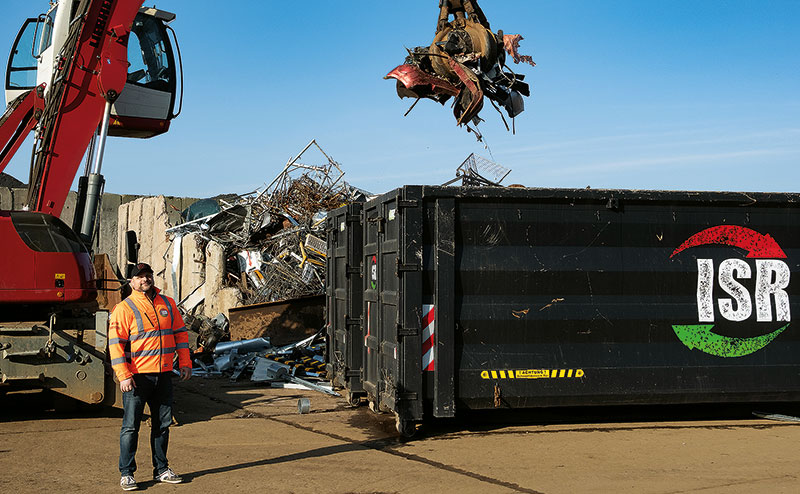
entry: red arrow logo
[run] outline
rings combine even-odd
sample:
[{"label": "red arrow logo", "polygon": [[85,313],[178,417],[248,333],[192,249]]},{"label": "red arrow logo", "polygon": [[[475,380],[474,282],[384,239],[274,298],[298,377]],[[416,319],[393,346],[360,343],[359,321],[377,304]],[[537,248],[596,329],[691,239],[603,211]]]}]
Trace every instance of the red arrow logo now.
[{"label": "red arrow logo", "polygon": [[684,250],[693,247],[712,244],[727,245],[740,248],[748,252],[747,258],[786,258],[786,255],[774,239],[768,234],[761,234],[749,228],[733,225],[721,225],[706,229],[697,233],[688,239],[673,252],[670,257],[674,256]]}]

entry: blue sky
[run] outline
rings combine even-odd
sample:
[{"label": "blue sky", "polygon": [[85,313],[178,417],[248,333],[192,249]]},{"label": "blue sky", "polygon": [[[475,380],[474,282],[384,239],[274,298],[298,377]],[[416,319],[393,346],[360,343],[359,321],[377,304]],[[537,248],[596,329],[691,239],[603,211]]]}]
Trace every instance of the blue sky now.
[{"label": "blue sky", "polygon": [[[381,78],[404,59],[406,48],[431,43],[438,12],[438,0],[410,0],[406,2],[310,1],[303,8],[293,2],[158,0],[157,7],[177,13],[174,24],[182,50],[186,88],[183,112],[167,134],[150,140],[109,139],[103,170],[109,192],[204,197],[231,192],[244,193],[271,181],[289,159],[314,138],[342,166],[350,183],[377,193],[405,184],[440,184],[453,177],[455,168],[473,151],[513,170],[505,182],[530,186],[697,190],[798,191],[800,174],[800,12],[799,1],[582,1],[482,0],[480,4],[494,29],[525,36],[520,52],[532,55],[538,67],[513,66],[534,87],[525,112],[516,119],[516,136],[506,130],[497,114],[487,103],[480,128],[488,148],[455,124],[450,108],[423,99],[406,118],[402,116],[412,101],[397,99],[393,82]],[[46,10],[45,0],[5,0],[0,27],[0,45],[9,50],[21,21]],[[26,145],[5,172],[26,179],[30,145]]]}]

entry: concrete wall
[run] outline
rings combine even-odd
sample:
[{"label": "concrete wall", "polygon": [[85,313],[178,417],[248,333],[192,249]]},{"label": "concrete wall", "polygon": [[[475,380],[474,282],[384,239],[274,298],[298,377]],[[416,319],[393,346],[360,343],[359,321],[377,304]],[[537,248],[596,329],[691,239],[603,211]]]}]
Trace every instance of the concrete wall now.
[{"label": "concrete wall", "polygon": [[213,317],[220,313],[228,315],[228,309],[242,305],[242,294],[237,288],[224,288],[225,260],[223,247],[215,242],[208,242],[199,234],[191,233],[180,236],[166,233],[168,228],[182,223],[177,211],[176,198],[159,196],[142,198],[123,204],[119,208],[117,228],[118,244],[117,264],[122,267],[131,262],[124,247],[127,231],[134,231],[139,245],[137,255],[138,262],[147,262],[154,269],[154,283],[167,295],[180,302],[199,288],[206,298],[194,313]]}]

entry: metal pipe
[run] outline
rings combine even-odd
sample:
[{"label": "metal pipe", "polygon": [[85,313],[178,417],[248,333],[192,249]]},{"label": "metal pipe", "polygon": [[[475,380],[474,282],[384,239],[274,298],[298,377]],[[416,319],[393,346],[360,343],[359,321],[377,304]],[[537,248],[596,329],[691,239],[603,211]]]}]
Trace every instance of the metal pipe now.
[{"label": "metal pipe", "polygon": [[236,349],[238,353],[246,353],[254,351],[257,351],[271,347],[270,339],[264,337],[247,340],[223,342],[217,344],[214,349],[214,354],[219,354],[231,351]]},{"label": "metal pipe", "polygon": [[[99,140],[95,153],[95,160],[91,172],[87,176],[85,205],[82,213],[80,229],[80,233],[86,243],[91,247],[94,232],[95,222],[104,184],[104,178],[100,172],[101,171],[108,131],[112,103],[106,100],[104,112],[99,131]],[[93,143],[96,139],[93,136]]]},{"label": "metal pipe", "polygon": [[93,133],[91,140],[87,149],[87,156],[83,176],[88,176],[90,173],[91,162],[93,161],[96,144],[97,137],[100,129],[98,128],[97,132]]},{"label": "metal pipe", "polygon": [[108,132],[112,102],[106,101],[104,114],[100,130],[100,136],[95,162],[92,173],[100,174]]}]

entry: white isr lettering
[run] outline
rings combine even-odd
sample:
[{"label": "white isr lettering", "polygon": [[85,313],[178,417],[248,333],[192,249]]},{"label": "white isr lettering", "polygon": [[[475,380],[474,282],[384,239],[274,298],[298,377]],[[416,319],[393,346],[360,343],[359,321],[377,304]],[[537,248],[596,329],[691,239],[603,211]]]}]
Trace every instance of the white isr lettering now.
[{"label": "white isr lettering", "polygon": [[[721,289],[728,294],[730,298],[718,298],[717,303],[720,314],[724,319],[735,322],[743,321],[752,316],[754,303],[757,322],[786,321],[791,321],[789,296],[786,290],[790,282],[791,272],[789,267],[783,260],[769,259],[756,259],[755,302],[751,298],[750,291],[736,279],[750,279],[752,275],[752,267],[742,259],[729,259],[720,263],[718,273],[716,277]],[[715,318],[714,290],[715,270],[713,259],[697,259],[698,273],[697,294],[698,322],[714,322]],[[775,311],[773,319],[773,299]]]},{"label": "white isr lettering", "polygon": [[[746,320],[752,313],[752,304],[749,291],[744,286],[737,282],[735,278],[737,274],[742,278],[749,279],[751,276],[751,268],[746,262],[740,259],[729,259],[722,262],[719,269],[718,280],[721,288],[733,298],[720,298],[718,302],[720,313],[727,320],[736,322]],[[734,309],[734,300],[736,306]]]},{"label": "white isr lettering", "polygon": [[714,322],[713,289],[714,268],[712,259],[697,259],[698,271],[697,299],[698,313],[699,322]]},{"label": "white isr lettering", "polygon": [[788,293],[784,290],[789,286],[790,276],[790,269],[785,262],[778,260],[756,260],[757,277],[756,286],[756,309],[758,322],[768,322],[773,320],[772,313],[771,296],[775,297],[776,321],[790,321],[790,307]]}]

